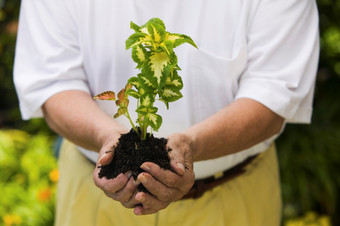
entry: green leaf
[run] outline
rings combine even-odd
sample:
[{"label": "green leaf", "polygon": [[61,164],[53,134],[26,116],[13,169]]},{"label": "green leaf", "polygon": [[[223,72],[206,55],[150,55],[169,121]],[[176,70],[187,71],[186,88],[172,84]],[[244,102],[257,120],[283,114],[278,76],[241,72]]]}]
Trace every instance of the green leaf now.
[{"label": "green leaf", "polygon": [[93,97],[93,99],[106,100],[111,100],[115,101],[116,100],[115,93],[112,91],[107,91],[103,92]]},{"label": "green leaf", "polygon": [[126,107],[122,107],[118,109],[117,113],[112,117],[117,118],[122,115],[123,115],[127,112],[127,108]]},{"label": "green leaf", "polygon": [[134,30],[136,32],[140,32],[141,28],[137,25],[131,21],[130,24],[130,28]]},{"label": "green leaf", "polygon": [[149,58],[149,60],[147,63],[149,70],[149,71],[156,80],[158,89],[160,87],[161,83],[165,83],[167,75],[168,74],[170,73],[171,69],[173,66],[173,62],[172,62],[170,57],[164,52],[153,52]]},{"label": "green leaf", "polygon": [[178,88],[178,90],[182,89],[183,87],[183,83],[182,78],[178,75],[177,71],[173,69],[170,76],[167,78],[166,85],[169,86],[174,86]]},{"label": "green leaf", "polygon": [[158,18],[153,18],[149,20],[145,25],[146,27],[146,24],[151,23],[155,23],[161,25],[164,30],[166,29],[164,22],[160,19]]},{"label": "green leaf", "polygon": [[128,79],[128,83],[132,85],[137,89],[140,87],[140,82],[138,78],[139,77],[132,77]]},{"label": "green leaf", "polygon": [[166,33],[166,32],[163,26],[157,23],[152,22],[148,22],[147,24],[147,28],[148,32],[151,36],[152,39],[154,43],[161,43],[165,39]]},{"label": "green leaf", "polygon": [[143,64],[145,63],[147,59],[149,54],[145,48],[144,48],[142,44],[138,44],[140,45],[133,46],[132,49],[132,56],[133,60],[137,63],[137,68],[142,68]]},{"label": "green leaf", "polygon": [[132,34],[126,41],[126,49],[128,49],[132,47],[143,43],[146,44],[152,44],[152,41],[150,36],[146,34],[141,32],[139,32]]},{"label": "green leaf", "polygon": [[170,56],[173,54],[173,46],[174,48],[173,42],[172,42],[168,40],[165,41],[161,43],[160,44],[160,48]]},{"label": "green leaf", "polygon": [[140,98],[140,94],[136,91],[132,89],[130,89],[126,91],[126,94],[135,98],[138,99]]},{"label": "green leaf", "polygon": [[152,106],[155,100],[154,96],[148,93],[143,94],[140,98],[140,103],[141,105],[149,107]]},{"label": "green leaf", "polygon": [[173,102],[179,99],[183,96],[177,87],[173,86],[166,86],[159,95],[161,99],[167,102]]},{"label": "green leaf", "polygon": [[[184,43],[186,43],[190,44],[196,48],[198,48],[197,46],[191,38],[191,37],[188,36],[183,34],[168,34],[169,36],[167,38],[174,40],[174,48],[179,46],[180,45]],[[176,37],[177,35],[177,39]]]},{"label": "green leaf", "polygon": [[160,127],[162,123],[162,117],[160,115],[153,113],[147,113],[145,116],[146,121],[151,127],[153,129],[157,132]]},{"label": "green leaf", "polygon": [[[137,75],[138,77],[140,86],[144,88],[144,90],[151,91],[157,90],[156,89],[157,85],[157,81],[156,78],[152,77],[152,73],[141,73]],[[142,93],[140,92],[140,94],[144,94]],[[143,71],[145,71],[144,69]]]},{"label": "green leaf", "polygon": [[155,113],[159,110],[158,109],[157,107],[149,106],[139,106],[136,110],[137,113],[142,115],[146,115],[148,113]]}]

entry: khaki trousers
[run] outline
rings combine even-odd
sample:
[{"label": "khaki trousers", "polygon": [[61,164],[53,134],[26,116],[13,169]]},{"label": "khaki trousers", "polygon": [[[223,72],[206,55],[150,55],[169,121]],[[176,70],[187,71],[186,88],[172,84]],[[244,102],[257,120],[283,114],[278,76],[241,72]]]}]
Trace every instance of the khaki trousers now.
[{"label": "khaki trousers", "polygon": [[62,145],[59,163],[60,178],[58,185],[56,215],[55,226],[155,226],[243,226],[279,226],[281,221],[281,197],[276,152],[274,144],[265,152],[258,156],[247,168],[247,172],[205,193],[201,198],[182,200],[172,203],[165,209],[155,214],[142,216],[134,216],[132,209],[126,209],[119,203],[105,196],[103,192],[93,184],[92,173],[95,166],[80,153],[74,144],[64,140]]}]

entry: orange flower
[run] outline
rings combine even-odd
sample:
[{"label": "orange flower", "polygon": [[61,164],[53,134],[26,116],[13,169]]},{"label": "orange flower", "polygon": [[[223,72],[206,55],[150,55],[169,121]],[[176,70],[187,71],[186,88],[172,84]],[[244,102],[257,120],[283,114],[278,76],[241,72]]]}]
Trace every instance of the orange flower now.
[{"label": "orange flower", "polygon": [[53,169],[51,172],[50,170],[49,177],[51,181],[56,183],[57,182],[59,178],[59,174],[58,169]]},{"label": "orange flower", "polygon": [[52,196],[52,192],[50,187],[46,187],[48,188],[45,188],[39,191],[37,196],[38,200],[42,202],[46,202],[50,200]]}]

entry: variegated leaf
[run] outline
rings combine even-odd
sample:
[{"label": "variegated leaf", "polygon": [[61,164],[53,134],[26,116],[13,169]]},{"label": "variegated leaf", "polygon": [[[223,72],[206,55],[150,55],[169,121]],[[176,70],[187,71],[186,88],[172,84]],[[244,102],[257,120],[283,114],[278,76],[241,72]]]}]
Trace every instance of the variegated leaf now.
[{"label": "variegated leaf", "polygon": [[140,99],[140,104],[144,106],[152,106],[155,100],[154,96],[148,93],[147,93],[143,95],[142,95]]},{"label": "variegated leaf", "polygon": [[136,32],[140,32],[140,30],[141,28],[137,25],[131,21],[130,24],[130,28],[134,30]]},{"label": "variegated leaf", "polygon": [[[144,90],[152,91],[156,89],[157,85],[157,80],[152,75],[152,73],[148,72],[150,73],[142,73],[138,74],[138,77],[140,86],[144,88]],[[145,71],[144,69],[143,71]]]},{"label": "variegated leaf", "polygon": [[177,87],[173,86],[166,86],[159,95],[161,99],[167,102],[173,102],[179,99],[183,96]]},{"label": "variegated leaf", "polygon": [[166,72],[170,73],[170,68],[172,64],[171,58],[164,52],[156,52],[152,53],[149,59],[148,65],[152,74],[153,74],[153,77],[156,78],[158,88],[161,83],[161,82],[163,79],[165,83],[165,81],[163,77],[162,79],[164,71],[166,74]]},{"label": "variegated leaf", "polygon": [[134,46],[141,44],[146,44],[151,45],[152,43],[151,37],[150,36],[146,34],[141,32],[139,32],[132,34],[126,41],[126,49],[128,49]]},{"label": "variegated leaf", "polygon": [[182,78],[178,75],[177,71],[173,69],[171,72],[170,76],[168,77],[167,78],[166,85],[169,86],[175,86],[179,90],[183,88],[183,83]]},{"label": "variegated leaf", "polygon": [[148,22],[147,25],[148,32],[151,36],[154,43],[160,43],[164,40],[166,35],[166,31],[165,31],[164,27],[157,23],[152,22]]},{"label": "variegated leaf", "polygon": [[142,44],[138,45],[137,45],[132,48],[132,56],[133,60],[137,63],[137,68],[142,68],[143,66],[143,65],[147,59],[149,54],[145,48],[144,48]]},{"label": "variegated leaf", "polygon": [[166,29],[164,22],[160,19],[158,18],[151,18],[144,26],[149,23],[156,23],[160,25],[161,25],[164,30]]},{"label": "variegated leaf", "polygon": [[118,109],[117,113],[112,117],[117,118],[122,115],[123,115],[127,112],[127,108],[123,107],[122,107]]},{"label": "variegated leaf", "polygon": [[153,113],[147,113],[145,116],[147,122],[151,127],[152,128],[157,132],[160,127],[162,123],[162,117],[160,115]]},{"label": "variegated leaf", "polygon": [[175,34],[168,34],[170,35],[166,38],[170,38],[168,39],[175,41],[173,42],[174,44],[174,48],[179,46],[180,45],[184,43],[186,43],[190,44],[196,48],[198,48],[197,46],[191,38],[191,37],[188,36],[183,34],[177,34],[173,33]]},{"label": "variegated leaf", "polygon": [[117,96],[119,100],[121,100],[125,98],[126,97],[125,94],[125,89],[122,89],[118,94]]},{"label": "variegated leaf", "polygon": [[170,40],[166,40],[163,42],[159,44],[160,48],[170,56],[173,54],[173,42],[169,41]]},{"label": "variegated leaf", "polygon": [[94,99],[105,100],[111,100],[115,101],[116,99],[115,93],[112,91],[107,91],[103,92],[93,97]]},{"label": "variegated leaf", "polygon": [[140,98],[140,94],[136,91],[132,89],[128,89],[126,92],[126,94],[135,98],[138,99]]},{"label": "variegated leaf", "polygon": [[140,83],[138,78],[136,77],[132,77],[128,79],[128,83],[131,84],[137,89],[140,87]]},{"label": "variegated leaf", "polygon": [[136,110],[136,112],[142,115],[146,115],[148,113],[156,113],[158,110],[158,108],[151,106],[139,106]]}]

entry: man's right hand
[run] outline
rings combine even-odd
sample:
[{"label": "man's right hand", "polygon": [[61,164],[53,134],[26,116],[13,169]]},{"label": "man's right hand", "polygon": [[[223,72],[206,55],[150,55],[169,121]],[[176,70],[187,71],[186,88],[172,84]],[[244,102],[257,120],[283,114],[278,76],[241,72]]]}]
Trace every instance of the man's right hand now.
[{"label": "man's right hand", "polygon": [[99,153],[99,154],[95,170],[94,169],[93,176],[94,182],[96,186],[103,190],[106,195],[116,201],[119,201],[124,207],[129,208],[134,208],[139,202],[135,200],[135,196],[137,192],[137,188],[140,182],[135,182],[132,176],[131,177],[131,172],[127,172],[119,175],[115,178],[111,179],[104,178],[106,177],[99,178],[99,174],[100,168],[99,166],[108,164],[112,161],[114,154],[112,147],[117,143],[114,141],[109,141],[104,144]]}]

